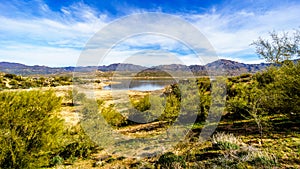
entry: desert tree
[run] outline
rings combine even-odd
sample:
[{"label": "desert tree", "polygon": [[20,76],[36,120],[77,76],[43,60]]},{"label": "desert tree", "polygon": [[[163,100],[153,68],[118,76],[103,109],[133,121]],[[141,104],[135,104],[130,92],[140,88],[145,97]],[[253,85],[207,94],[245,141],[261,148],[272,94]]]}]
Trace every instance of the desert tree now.
[{"label": "desert tree", "polygon": [[86,96],[84,93],[80,93],[77,89],[74,88],[73,90],[69,90],[66,92],[65,99],[71,102],[70,105],[73,106],[77,103],[75,102],[80,102],[85,100]]},{"label": "desert tree", "polygon": [[275,31],[269,32],[270,39],[265,39],[261,37],[257,38],[259,39],[250,44],[254,46],[255,46],[256,52],[259,56],[259,57],[264,59],[268,62],[274,63],[276,64],[280,64],[287,60],[293,59],[300,56],[300,49],[299,45],[300,41],[300,32],[299,30],[295,30],[293,34],[287,32],[279,33]]},{"label": "desert tree", "polygon": [[267,125],[266,117],[268,114],[266,110],[264,108],[266,102],[267,96],[266,97],[267,93],[263,88],[260,88],[257,81],[253,81],[249,83],[245,85],[246,84],[239,84],[234,88],[238,88],[238,94],[235,96],[230,98],[227,102],[227,109],[228,111],[232,111],[234,113],[240,113],[240,116],[244,117],[245,119],[249,119],[254,121],[257,127],[257,129],[259,133],[259,144],[262,144],[263,133],[264,129]]}]

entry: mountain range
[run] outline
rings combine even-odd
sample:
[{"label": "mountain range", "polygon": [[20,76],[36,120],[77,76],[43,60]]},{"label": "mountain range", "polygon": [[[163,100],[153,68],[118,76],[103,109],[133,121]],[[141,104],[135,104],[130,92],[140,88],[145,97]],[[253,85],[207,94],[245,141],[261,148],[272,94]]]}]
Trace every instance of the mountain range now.
[{"label": "mountain range", "polygon": [[70,67],[53,67],[34,65],[35,66],[30,66],[18,63],[0,62],[0,72],[10,73],[20,75],[46,74],[53,74],[73,72],[88,72],[97,70],[102,72],[115,71],[136,71],[134,72],[141,71],[155,71],[159,70],[168,71],[184,71],[188,70],[198,75],[205,75],[207,70],[221,70],[227,75],[238,75],[244,73],[254,73],[260,71],[271,65],[269,63],[251,64],[246,64],[229,60],[221,59],[205,65],[192,65],[188,66],[179,64],[175,64],[154,66],[149,68],[147,67],[136,65],[124,63],[117,63],[105,66],[106,65],[100,66],[74,67],[68,66]]}]

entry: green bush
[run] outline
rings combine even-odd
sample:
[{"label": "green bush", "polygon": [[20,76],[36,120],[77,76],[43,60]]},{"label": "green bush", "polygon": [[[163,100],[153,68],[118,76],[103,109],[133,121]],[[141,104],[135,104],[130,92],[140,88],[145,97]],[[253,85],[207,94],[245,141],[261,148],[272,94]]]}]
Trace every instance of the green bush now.
[{"label": "green bush", "polygon": [[178,98],[174,95],[170,95],[166,97],[166,99],[165,108],[161,115],[158,119],[163,121],[174,122],[177,118],[179,116],[180,110],[180,102]]},{"label": "green bush", "polygon": [[239,145],[229,142],[225,141],[226,142],[218,142],[216,145],[219,149],[224,150],[235,150],[240,148]]},{"label": "green bush", "polygon": [[62,165],[64,160],[63,158],[57,155],[58,156],[53,156],[55,157],[51,158],[50,162],[50,166]]},{"label": "green bush", "polygon": [[248,153],[249,158],[248,163],[255,166],[265,167],[269,167],[270,168],[276,166],[278,164],[277,159],[275,156],[265,151],[252,151]]},{"label": "green bush", "polygon": [[163,97],[158,96],[154,95],[146,95],[146,96],[140,99],[137,99],[131,98],[131,104],[132,102],[134,108],[128,110],[129,113],[128,116],[129,123],[145,123],[154,121],[158,120],[159,117],[164,111],[165,98]]},{"label": "green bush", "polygon": [[[64,159],[68,159],[76,157],[77,158],[87,158],[93,153],[96,151],[96,147],[94,143],[86,136],[82,139],[74,140],[74,142],[70,143],[61,149],[59,153],[58,153],[60,157],[61,157]],[[87,140],[84,140],[85,139]]]},{"label": "green bush", "polygon": [[6,78],[13,79],[17,79],[17,75],[13,74],[5,74],[4,77]]},{"label": "green bush", "polygon": [[90,157],[91,154],[96,152],[98,150],[98,146],[91,140],[89,136],[86,135],[81,125],[77,125],[72,127],[65,130],[63,137],[63,142],[60,147],[56,150],[55,149],[55,154],[53,154],[50,162],[54,160],[58,157],[62,158],[65,164],[73,164],[75,160],[81,158],[85,159]]},{"label": "green bush", "polygon": [[262,112],[266,112],[271,115],[272,114],[278,114],[295,115],[299,116],[300,109],[298,105],[300,104],[300,75],[300,66],[299,62],[297,63],[288,62],[279,67],[272,66],[263,71],[254,75],[251,81],[245,83],[239,82],[240,83],[235,83],[231,80],[228,81],[228,87],[227,91],[228,95],[227,102],[227,111],[233,114],[237,118],[248,116],[251,111],[251,105],[256,101],[257,102],[256,109]]},{"label": "green bush", "polygon": [[79,103],[80,102],[84,102],[86,99],[86,95],[83,93],[78,93],[80,92],[76,89],[72,89],[74,90],[69,90],[66,92],[65,99],[70,102],[70,105],[73,106]]},{"label": "green bush", "polygon": [[51,154],[51,150],[59,147],[60,141],[63,131],[63,121],[56,116],[56,111],[61,107],[61,98],[57,97],[53,91],[24,91],[20,92],[0,92],[0,164],[0,168],[35,168],[44,165],[48,165],[48,160]]},{"label": "green bush", "polygon": [[134,108],[138,110],[139,111],[143,112],[150,109],[151,105],[150,101],[150,97],[149,94],[147,95],[142,98],[137,100],[133,98],[131,98],[131,102]]},{"label": "green bush", "polygon": [[103,105],[105,103],[102,101],[98,100],[97,102],[99,107],[100,107],[100,114],[98,115],[102,115],[104,119],[105,119],[107,123],[115,127],[120,127],[126,124],[127,124],[127,119],[118,112],[115,110],[114,105],[111,105],[107,107]]},{"label": "green bush", "polygon": [[171,152],[166,152],[168,153],[163,154],[156,163],[157,168],[168,169],[185,168],[186,168],[186,163],[184,157],[175,155],[175,154]]}]

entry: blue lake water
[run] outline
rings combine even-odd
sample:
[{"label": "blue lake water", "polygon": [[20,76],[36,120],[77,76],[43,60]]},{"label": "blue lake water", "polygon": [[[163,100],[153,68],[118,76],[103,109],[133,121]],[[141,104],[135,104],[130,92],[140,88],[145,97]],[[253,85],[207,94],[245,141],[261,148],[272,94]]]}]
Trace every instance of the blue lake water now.
[{"label": "blue lake water", "polygon": [[173,84],[177,81],[174,80],[164,79],[162,80],[122,80],[118,81],[117,80],[118,84],[114,84],[109,86],[105,86],[104,89],[105,90],[128,90],[147,91],[151,91],[163,89],[164,87],[168,85]]}]

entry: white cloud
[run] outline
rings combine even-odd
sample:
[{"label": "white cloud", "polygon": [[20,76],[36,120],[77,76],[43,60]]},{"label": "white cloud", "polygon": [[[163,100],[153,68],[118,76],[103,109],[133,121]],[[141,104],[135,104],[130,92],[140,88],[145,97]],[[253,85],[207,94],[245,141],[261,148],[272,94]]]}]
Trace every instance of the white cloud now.
[{"label": "white cloud", "polygon": [[[40,1],[38,7],[40,16],[36,17],[23,13],[24,17],[17,17],[13,18],[5,15],[0,15],[0,57],[2,61],[11,61],[24,63],[32,65],[36,64],[56,66],[67,65],[75,65],[82,49],[91,37],[113,19],[102,13],[101,13],[81,2],[72,5],[68,7],[62,7],[59,12],[51,11],[48,6]],[[268,31],[277,30],[285,30],[289,31],[295,28],[299,27],[300,5],[295,4],[289,6],[285,5],[262,12],[258,12],[254,9],[250,10],[239,10],[228,13],[224,13],[216,8],[207,13],[182,15],[180,17],[190,22],[198,28],[211,43],[220,57],[246,63],[258,63],[263,61],[255,57],[253,47],[248,45],[260,36],[267,36]],[[152,33],[145,35],[126,39],[105,58],[101,63],[108,64],[122,62],[127,58],[135,54],[158,46],[161,51],[169,51],[188,65],[193,64],[199,64],[199,59],[188,52],[187,48],[177,40],[167,36]],[[115,31],[103,36],[109,36],[114,33],[116,37],[120,34],[129,30],[145,26],[137,23],[128,23],[127,25],[119,26]],[[171,20],[163,25],[156,25],[162,21],[158,18],[152,25],[166,34],[168,33],[167,27],[173,24]],[[102,46],[95,46],[104,50],[112,46],[104,46],[107,44],[102,44]],[[187,40],[195,42],[200,40],[190,36]],[[131,12],[144,12],[144,10],[132,9]],[[16,10],[15,7],[9,6],[9,8]],[[4,8],[0,4],[0,10]],[[184,29],[184,25],[178,29]]]},{"label": "white cloud", "polygon": [[4,61],[21,63],[29,65],[44,65],[56,67],[59,66],[75,66],[77,62],[80,51],[75,49],[67,48],[48,47],[42,46],[30,45],[18,44],[14,44],[10,46],[7,45],[4,49],[2,48],[1,47],[0,53],[0,57],[1,61]]},{"label": "white cloud", "polygon": [[[260,36],[266,37],[270,31],[274,30],[281,31],[283,30],[290,31],[295,28],[299,28],[300,5],[294,5],[290,6],[284,6],[271,10],[267,11],[263,13],[262,12],[248,11],[243,10],[224,15],[216,11],[211,14],[184,16],[193,23],[208,39],[214,47],[217,53],[223,57],[226,57],[235,60],[243,62],[247,62],[247,58],[242,58],[244,57],[243,53],[246,51],[250,51],[254,53],[253,47],[249,45]],[[240,54],[240,57],[233,58],[232,55],[235,55]],[[257,61],[260,62],[261,60],[257,58]]]},{"label": "white cloud", "polygon": [[42,65],[58,66],[75,65],[80,54],[81,50],[89,39],[95,33],[106,24],[106,15],[101,15],[97,16],[97,13],[87,6],[80,3],[67,8],[67,7],[62,8],[63,14],[55,13],[48,8],[46,4],[41,4],[41,9],[44,14],[52,15],[52,18],[48,17],[40,17],[38,18],[33,16],[21,18],[13,18],[0,15],[0,39],[1,37],[0,44],[1,44],[0,51],[0,57],[2,61],[10,61],[24,63],[31,65],[39,64]]}]

